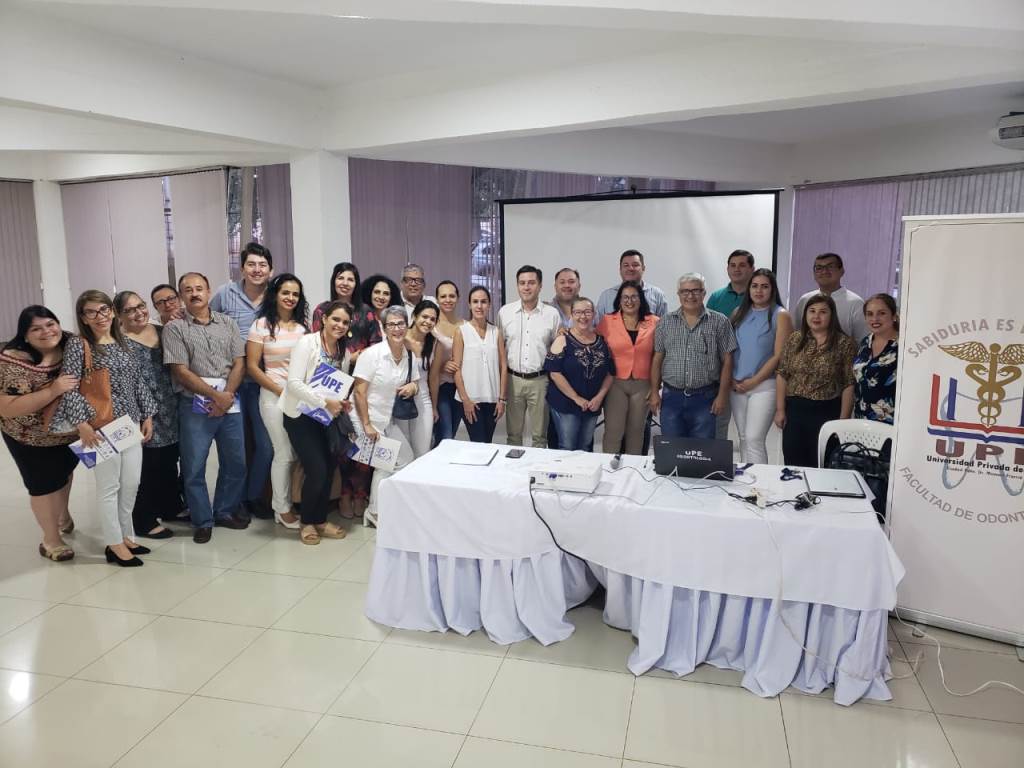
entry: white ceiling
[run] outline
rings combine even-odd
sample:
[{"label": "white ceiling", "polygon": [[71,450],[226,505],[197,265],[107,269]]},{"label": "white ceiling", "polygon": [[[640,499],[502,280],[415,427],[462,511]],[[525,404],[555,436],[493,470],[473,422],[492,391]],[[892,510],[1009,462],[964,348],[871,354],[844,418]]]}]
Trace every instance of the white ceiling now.
[{"label": "white ceiling", "polygon": [[704,135],[743,140],[787,144],[824,141],[840,137],[867,133],[905,125],[932,123],[971,114],[989,113],[993,126],[998,117],[1007,112],[1024,110],[1024,81],[1003,84],[946,90],[880,99],[874,99],[803,108],[703,117],[685,121],[647,124],[640,130]]},{"label": "white ceiling", "polygon": [[553,27],[519,24],[451,23],[346,18],[290,12],[245,12],[204,8],[18,2],[20,6],[52,18],[70,22],[130,40],[290,82],[324,88],[428,71],[461,71],[496,78],[688,45],[709,36],[680,31],[624,30],[561,26]]}]

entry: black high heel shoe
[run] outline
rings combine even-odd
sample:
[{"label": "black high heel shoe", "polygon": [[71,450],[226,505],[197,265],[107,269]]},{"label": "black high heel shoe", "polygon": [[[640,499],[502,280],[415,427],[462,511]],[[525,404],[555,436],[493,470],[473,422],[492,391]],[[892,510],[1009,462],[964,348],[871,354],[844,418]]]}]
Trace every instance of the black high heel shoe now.
[{"label": "black high heel shoe", "polygon": [[136,546],[132,547],[128,547],[129,551],[134,555],[145,555],[150,554],[152,550],[146,546],[137,544]]},{"label": "black high heel shoe", "polygon": [[144,564],[142,560],[134,556],[128,560],[124,560],[117,556],[108,545],[105,549],[105,556],[108,563],[115,563],[122,567],[136,567],[141,566]]}]

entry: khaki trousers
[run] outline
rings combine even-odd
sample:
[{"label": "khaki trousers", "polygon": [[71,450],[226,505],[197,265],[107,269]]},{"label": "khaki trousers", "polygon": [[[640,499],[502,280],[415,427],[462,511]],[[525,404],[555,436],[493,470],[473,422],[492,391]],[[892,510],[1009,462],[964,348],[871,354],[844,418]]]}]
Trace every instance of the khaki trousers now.
[{"label": "khaki trousers", "polygon": [[509,378],[506,412],[507,445],[522,446],[525,422],[528,408],[530,413],[531,446],[543,448],[547,447],[548,409],[545,399],[549,378],[545,375],[530,379],[525,379],[509,374]]},{"label": "khaki trousers", "polygon": [[647,399],[650,391],[650,380],[644,380],[615,378],[605,398],[604,405],[604,422],[603,452],[607,454],[618,454],[622,447],[623,436],[625,439],[625,453],[639,456],[642,452],[644,431],[649,408]]}]

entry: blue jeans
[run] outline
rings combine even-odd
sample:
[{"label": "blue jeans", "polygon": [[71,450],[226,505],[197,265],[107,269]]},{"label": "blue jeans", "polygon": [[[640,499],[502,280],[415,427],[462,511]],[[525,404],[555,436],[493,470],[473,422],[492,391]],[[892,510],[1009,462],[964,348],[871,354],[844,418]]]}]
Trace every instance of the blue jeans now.
[{"label": "blue jeans", "polygon": [[680,390],[664,386],[662,392],[662,400],[660,416],[661,432],[664,437],[715,438],[716,418],[711,411],[711,406],[718,392],[718,385],[712,385],[699,390],[691,390],[689,396]]},{"label": "blue jeans", "polygon": [[564,413],[551,408],[550,412],[551,420],[557,433],[559,449],[569,451],[579,450],[592,451],[594,433],[597,425],[599,414],[595,412],[586,412],[580,411]]},{"label": "blue jeans", "polygon": [[[242,495],[246,472],[243,423],[242,414],[227,414],[221,417],[212,417],[192,412],[192,397],[179,397],[179,442],[181,470],[193,525],[197,527],[212,527],[215,519],[222,519],[236,514]],[[206,481],[206,466],[211,444],[216,440],[219,469],[212,507]]]},{"label": "blue jeans", "polygon": [[243,419],[246,424],[245,428],[249,436],[252,452],[246,477],[243,500],[259,500],[263,498],[264,490],[269,477],[273,456],[273,447],[269,434],[264,426],[259,407],[260,393],[261,388],[256,382],[246,381],[240,385],[238,392]]},{"label": "blue jeans", "polygon": [[446,382],[440,384],[438,394],[438,402],[434,405],[439,416],[438,420],[434,425],[434,445],[445,439],[454,439],[463,417],[462,403],[455,401],[456,388],[454,383]]}]

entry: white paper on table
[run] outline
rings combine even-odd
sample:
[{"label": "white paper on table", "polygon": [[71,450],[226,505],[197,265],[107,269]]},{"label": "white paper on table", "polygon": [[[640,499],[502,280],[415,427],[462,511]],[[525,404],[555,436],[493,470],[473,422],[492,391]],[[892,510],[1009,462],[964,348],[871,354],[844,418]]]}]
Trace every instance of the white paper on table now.
[{"label": "white paper on table", "polygon": [[381,436],[374,440],[364,435],[360,435],[353,443],[348,455],[354,460],[385,471],[394,471],[395,466],[398,458],[401,442],[395,439]]},{"label": "white paper on table", "polygon": [[85,447],[80,439],[69,446],[80,459],[83,465],[90,469],[110,459],[142,441],[142,435],[138,425],[128,415],[124,415],[96,431],[98,440],[97,445],[92,448]]},{"label": "white paper on table", "polygon": [[449,464],[480,466],[489,466],[500,450],[489,444],[461,443],[449,450]]},{"label": "white paper on table", "polygon": [[[211,399],[200,394],[194,393],[193,398],[192,410],[196,413],[209,413],[211,408],[212,403]],[[217,391],[225,391],[227,379],[214,377],[199,377],[206,383]],[[235,393],[232,405],[226,413],[240,413],[240,402],[238,394]]]}]

